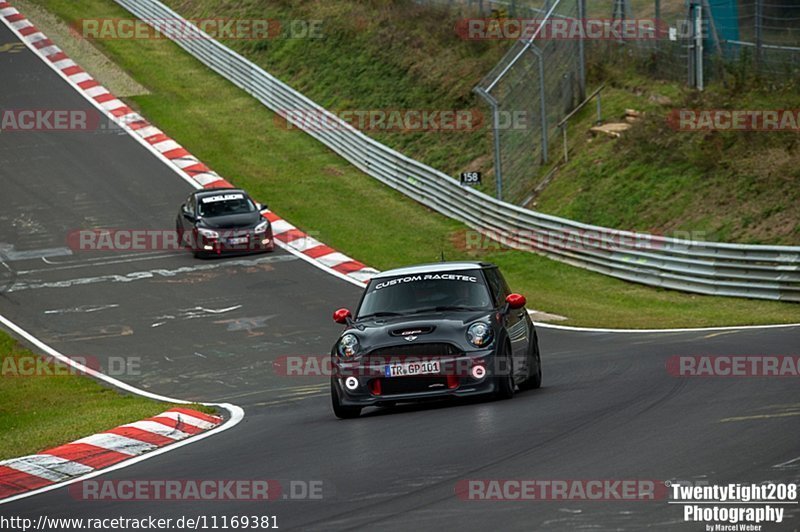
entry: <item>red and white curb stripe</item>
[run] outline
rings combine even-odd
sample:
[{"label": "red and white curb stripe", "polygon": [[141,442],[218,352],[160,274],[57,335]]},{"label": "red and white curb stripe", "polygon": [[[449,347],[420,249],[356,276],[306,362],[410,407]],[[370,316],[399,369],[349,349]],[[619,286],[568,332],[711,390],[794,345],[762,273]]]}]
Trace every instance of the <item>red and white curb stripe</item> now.
[{"label": "red and white curb stripe", "polygon": [[[175,141],[115,96],[72,60],[29,21],[6,1],[0,0],[0,15],[30,48],[37,53],[68,81],[80,93],[124,129],[140,140],[191,184],[197,188],[223,188],[234,186],[212,170]],[[274,213],[265,210],[264,215],[271,222],[276,243],[289,252],[341,278],[361,286],[378,272],[353,259],[338,252],[311,237]]]},{"label": "red and white curb stripe", "polygon": [[209,415],[192,409],[178,407],[171,409],[159,415],[140,421],[124,425],[33,455],[0,461],[0,499],[70,480],[110,466],[212,429],[222,422],[222,417]]},{"label": "red and white curb stripe", "polygon": [[275,239],[280,246],[296,255],[325,269],[334,272],[339,276],[362,285],[379,272],[372,268],[367,267],[362,263],[340,253],[300,230],[274,213],[266,210],[262,215],[270,221]]}]

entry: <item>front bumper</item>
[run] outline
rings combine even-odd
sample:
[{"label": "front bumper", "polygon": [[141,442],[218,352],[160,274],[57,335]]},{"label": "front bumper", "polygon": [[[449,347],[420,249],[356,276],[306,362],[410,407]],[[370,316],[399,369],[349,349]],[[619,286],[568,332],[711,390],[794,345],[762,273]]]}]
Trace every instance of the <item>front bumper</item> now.
[{"label": "front bumper", "polygon": [[226,254],[238,254],[255,253],[269,251],[273,251],[275,246],[275,241],[271,231],[261,234],[251,233],[246,236],[247,242],[231,242],[229,238],[210,239],[206,237],[199,237],[195,252],[200,255],[210,256]]},{"label": "front bumper", "polygon": [[[492,349],[463,354],[462,356],[437,359],[441,364],[442,370],[439,374],[414,376],[387,377],[385,372],[388,361],[358,360],[350,362],[341,360],[334,355],[332,363],[333,373],[332,381],[338,393],[341,406],[376,406],[382,403],[409,402],[446,398],[465,397],[488,394],[492,394],[496,388],[493,370],[494,364],[494,354]],[[481,365],[485,370],[481,378],[476,377],[472,369]]]}]

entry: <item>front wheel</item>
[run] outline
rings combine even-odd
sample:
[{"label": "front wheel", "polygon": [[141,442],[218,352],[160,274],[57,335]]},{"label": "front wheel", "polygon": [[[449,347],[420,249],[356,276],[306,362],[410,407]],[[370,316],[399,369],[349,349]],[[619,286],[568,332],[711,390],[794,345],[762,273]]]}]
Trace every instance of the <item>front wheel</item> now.
[{"label": "front wheel", "polygon": [[336,416],[341,419],[351,419],[359,417],[362,409],[361,407],[344,406],[340,403],[338,392],[332,379],[331,384],[331,395],[333,411]]},{"label": "front wheel", "polygon": [[510,347],[505,343],[503,349],[498,353],[497,366],[495,377],[496,383],[495,398],[502,400],[510,399],[514,396],[515,390],[515,386],[513,374],[513,360],[511,356]]},{"label": "front wheel", "polygon": [[534,367],[531,365],[535,363],[536,370],[535,373],[530,374],[524,382],[519,385],[521,390],[539,389],[542,384],[542,371],[541,360],[537,336],[533,335],[529,348],[529,352],[533,350],[533,353],[529,354],[528,361],[529,367]]}]

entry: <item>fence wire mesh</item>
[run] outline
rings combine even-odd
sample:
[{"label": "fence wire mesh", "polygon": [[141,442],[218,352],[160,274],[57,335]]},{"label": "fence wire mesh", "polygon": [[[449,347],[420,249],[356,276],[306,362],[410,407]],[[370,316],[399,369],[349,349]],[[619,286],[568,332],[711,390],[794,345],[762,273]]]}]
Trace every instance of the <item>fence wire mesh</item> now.
[{"label": "fence wire mesh", "polygon": [[491,102],[496,119],[495,133],[499,150],[495,178],[502,182],[497,188],[499,197],[512,203],[524,204],[536,186],[535,177],[541,165],[549,161],[549,147],[558,139],[558,122],[581,101],[585,94],[585,78],[583,68],[583,40],[547,39],[544,23],[545,19],[563,18],[577,20],[583,17],[581,0],[557,0],[545,4],[535,12],[535,23],[530,26],[530,38],[517,40],[502,60],[478,85],[478,92]]},{"label": "fence wire mesh", "polygon": [[585,73],[588,67],[611,63],[633,64],[650,75],[703,88],[705,83],[728,75],[767,76],[780,81],[800,79],[800,2],[791,0],[416,0],[420,3],[446,5],[470,16],[489,17],[501,24],[504,19],[525,19],[529,27],[545,27],[557,19],[580,20],[608,23],[621,20],[653,22],[657,29],[652,36],[644,35],[634,39],[558,39],[544,30],[532,39],[530,31],[514,42],[507,54],[477,85],[476,90],[490,105],[495,116],[495,186],[497,198],[525,206],[540,178],[541,166],[555,156],[559,121],[578,105],[586,94]]}]

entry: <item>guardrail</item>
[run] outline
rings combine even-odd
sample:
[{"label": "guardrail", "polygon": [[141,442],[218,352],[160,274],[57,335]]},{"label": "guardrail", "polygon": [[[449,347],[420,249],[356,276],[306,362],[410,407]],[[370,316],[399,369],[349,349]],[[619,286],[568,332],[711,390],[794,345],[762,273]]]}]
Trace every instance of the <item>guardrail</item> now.
[{"label": "guardrail", "polygon": [[[516,248],[537,252],[576,266],[632,282],[696,293],[800,302],[800,247],[749,245],[682,240],[604,228],[544,214],[499,201],[478,191],[463,187],[450,176],[403,155],[365,135],[240,55],[210,37],[187,21],[173,41],[206,65],[252,95],[266,106],[332,149],[362,171],[415,200],[444,215],[461,221],[476,230]],[[168,36],[181,16],[157,0],[114,0],[132,13]],[[309,127],[309,117],[319,117],[319,127]],[[294,110],[302,114],[300,123],[292,118]],[[161,27],[166,20],[171,24]]]}]

